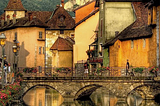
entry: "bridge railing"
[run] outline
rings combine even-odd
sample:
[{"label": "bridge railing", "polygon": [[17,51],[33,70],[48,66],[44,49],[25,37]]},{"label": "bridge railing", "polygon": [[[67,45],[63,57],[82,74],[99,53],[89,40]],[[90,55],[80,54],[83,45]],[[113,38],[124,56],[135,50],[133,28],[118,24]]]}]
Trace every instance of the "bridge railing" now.
[{"label": "bridge railing", "polygon": [[[39,68],[39,67],[32,68],[32,71],[31,68],[29,72],[23,70],[25,69],[24,67],[20,67],[19,70],[21,72],[22,72],[24,77],[86,77],[84,73],[84,70],[81,70],[81,74],[77,73],[76,74],[76,70],[75,68],[67,67],[43,67]],[[115,77],[134,76],[141,77],[145,76],[143,77],[149,76],[147,77],[151,76],[155,76],[157,75],[150,74],[148,70],[149,70],[148,68],[144,68],[143,72],[140,74],[141,73],[137,73],[132,70],[133,68],[133,67],[129,69],[129,72],[126,76],[126,69],[123,67],[110,67],[110,69],[106,71],[102,71],[98,73],[97,73],[95,68],[95,71],[89,70],[88,76],[101,77]]]}]

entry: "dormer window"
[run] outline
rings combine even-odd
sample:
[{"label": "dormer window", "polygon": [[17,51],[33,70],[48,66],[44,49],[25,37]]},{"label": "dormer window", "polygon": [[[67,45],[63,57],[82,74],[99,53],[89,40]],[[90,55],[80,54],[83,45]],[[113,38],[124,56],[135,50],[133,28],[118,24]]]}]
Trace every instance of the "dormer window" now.
[{"label": "dormer window", "polygon": [[62,28],[66,27],[65,20],[66,17],[64,15],[60,15],[58,18],[58,25],[61,29]]},{"label": "dormer window", "polygon": [[16,3],[16,0],[13,0],[13,3]]},{"label": "dormer window", "polygon": [[64,17],[62,16],[60,16],[60,21],[63,22],[64,21]]}]

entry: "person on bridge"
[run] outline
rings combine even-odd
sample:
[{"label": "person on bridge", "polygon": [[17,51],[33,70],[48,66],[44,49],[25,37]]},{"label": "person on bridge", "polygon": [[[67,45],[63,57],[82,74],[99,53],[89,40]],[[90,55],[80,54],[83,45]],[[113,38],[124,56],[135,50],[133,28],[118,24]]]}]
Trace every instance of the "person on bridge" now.
[{"label": "person on bridge", "polygon": [[6,81],[4,81],[7,85],[7,64],[5,64],[3,68],[4,68],[5,75],[3,76],[5,76],[4,79]]},{"label": "person on bridge", "polygon": [[11,76],[12,78],[11,74],[11,70],[10,63],[8,63],[8,72],[7,77],[8,83],[11,83]]},{"label": "person on bridge", "polygon": [[87,77],[89,72],[88,71],[88,64],[86,62],[84,65],[84,76]]},{"label": "person on bridge", "polygon": [[129,69],[129,60],[127,58],[126,69],[126,77],[127,75],[129,72],[128,73]]}]

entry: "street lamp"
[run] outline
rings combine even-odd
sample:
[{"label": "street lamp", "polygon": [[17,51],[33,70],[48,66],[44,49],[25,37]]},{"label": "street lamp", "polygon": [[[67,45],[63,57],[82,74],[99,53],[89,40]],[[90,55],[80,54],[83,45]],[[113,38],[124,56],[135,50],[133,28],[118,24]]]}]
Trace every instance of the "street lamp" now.
[{"label": "street lamp", "polygon": [[0,45],[2,48],[2,76],[1,80],[2,86],[2,90],[4,87],[4,67],[3,69],[4,65],[4,49],[6,38],[5,34],[3,33],[1,33],[0,36]]},{"label": "street lamp", "polygon": [[12,47],[13,51],[14,55],[15,53],[14,57],[14,78],[16,78],[15,73],[16,75],[18,64],[18,58],[16,62],[15,61],[17,59],[15,59],[18,54],[18,52],[20,48],[20,46],[19,41],[15,40],[14,41],[14,46]]}]

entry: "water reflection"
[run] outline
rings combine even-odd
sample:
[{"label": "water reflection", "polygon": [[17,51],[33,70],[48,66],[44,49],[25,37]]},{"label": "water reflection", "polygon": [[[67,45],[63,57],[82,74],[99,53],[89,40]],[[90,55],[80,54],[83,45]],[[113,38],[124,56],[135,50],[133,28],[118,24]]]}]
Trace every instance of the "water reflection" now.
[{"label": "water reflection", "polygon": [[51,88],[48,88],[39,86],[39,87],[34,88],[29,91],[24,97],[23,99],[26,105],[27,104],[29,106],[160,106],[153,100],[143,100],[139,94],[134,92],[130,93],[127,98],[118,98],[113,94],[104,88],[103,87],[98,89],[94,92],[92,94],[90,97],[83,99],[85,100],[68,101],[64,101],[63,97],[55,90]]},{"label": "water reflection", "polygon": [[34,88],[27,92],[27,93],[23,98],[24,101],[26,105],[31,106],[60,106],[63,102],[63,97],[55,90],[50,88],[42,87],[39,86],[39,87]]}]

